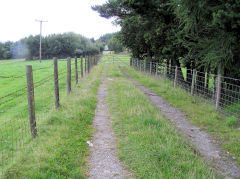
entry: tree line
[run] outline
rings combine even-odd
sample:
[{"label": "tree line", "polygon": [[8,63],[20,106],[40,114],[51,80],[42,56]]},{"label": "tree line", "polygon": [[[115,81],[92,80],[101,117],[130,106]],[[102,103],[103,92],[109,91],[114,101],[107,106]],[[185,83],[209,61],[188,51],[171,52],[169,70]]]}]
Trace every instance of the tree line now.
[{"label": "tree line", "polygon": [[110,51],[114,51],[115,53],[119,53],[125,51],[126,49],[123,45],[118,39],[117,36],[118,38],[118,33],[108,33],[106,34],[101,36],[98,40],[99,41],[103,43],[103,44],[108,46],[108,50]]},{"label": "tree line", "polygon": [[[70,32],[71,33],[55,34],[49,35],[42,38],[42,55],[43,59],[47,59],[55,57],[55,56],[61,58],[65,58],[69,56],[92,55],[98,54],[104,50],[104,43],[91,39],[91,40],[81,35]],[[0,59],[16,59],[25,58],[30,60],[39,58],[39,35],[34,36],[30,36],[19,40],[20,41],[12,42],[10,41],[3,43],[0,42]]]},{"label": "tree line", "polygon": [[240,78],[240,34],[240,0],[234,0],[229,1],[219,0],[146,0],[108,0],[105,4],[101,5],[93,6],[92,9],[98,12],[102,17],[109,18],[115,17],[115,23],[121,26],[121,31],[116,35],[118,40],[126,47],[131,50],[133,56],[143,60],[152,61],[156,61],[162,63],[166,63],[168,67],[173,66],[186,67],[189,75],[186,80],[191,80],[191,74],[190,70],[195,69],[204,73],[198,73],[198,79],[202,80],[202,85],[205,85],[205,77],[204,72],[217,74],[218,72],[223,75],[235,78]]}]

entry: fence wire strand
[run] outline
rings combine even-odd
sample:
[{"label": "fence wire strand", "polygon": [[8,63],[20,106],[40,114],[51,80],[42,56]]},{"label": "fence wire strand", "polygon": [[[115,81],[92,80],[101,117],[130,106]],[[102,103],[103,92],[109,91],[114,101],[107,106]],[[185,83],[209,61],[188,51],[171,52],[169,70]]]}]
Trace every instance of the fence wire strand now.
[{"label": "fence wire strand", "polygon": [[[186,69],[181,67],[172,66],[168,66],[154,62],[147,62],[143,60],[131,59],[130,64],[133,68],[139,71],[144,72],[150,75],[168,79],[172,81],[178,86],[190,93],[192,92],[195,96],[199,96],[203,101],[216,105],[217,101],[218,85],[218,75],[199,71],[195,71],[195,78],[193,79],[194,70],[190,69]],[[220,86],[221,88],[220,92],[219,107],[218,111],[222,114],[228,117],[234,117],[238,120],[240,120],[240,79],[236,79],[228,77],[221,76],[221,82]]]}]

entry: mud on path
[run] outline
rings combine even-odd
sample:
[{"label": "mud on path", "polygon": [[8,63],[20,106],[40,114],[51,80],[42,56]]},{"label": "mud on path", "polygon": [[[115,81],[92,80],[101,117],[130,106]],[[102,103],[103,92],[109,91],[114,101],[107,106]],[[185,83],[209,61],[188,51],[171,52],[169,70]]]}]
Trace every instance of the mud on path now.
[{"label": "mud on path", "polygon": [[112,179],[110,178],[118,179],[131,178],[130,173],[126,171],[117,156],[116,157],[117,151],[117,145],[116,138],[114,135],[106,101],[105,98],[107,94],[107,84],[108,80],[105,77],[105,68],[102,77],[102,82],[98,90],[98,96],[97,94],[98,102],[97,107],[95,111],[95,117],[93,122],[93,126],[96,131],[93,136],[93,142],[92,140],[93,145],[90,150],[91,151],[90,160],[89,165],[90,163],[90,170],[88,178],[93,179]]},{"label": "mud on path", "polygon": [[149,98],[149,100],[153,102],[161,111],[178,129],[190,142],[194,144],[195,148],[202,157],[215,168],[216,172],[225,177],[226,178],[240,178],[240,170],[237,166],[232,160],[229,155],[224,152],[216,142],[210,136],[210,135],[202,131],[197,127],[192,125],[182,112],[178,109],[169,105],[168,102],[158,95],[153,92],[149,89],[142,85],[134,79],[120,67],[121,71],[128,77],[129,77],[134,84]]}]

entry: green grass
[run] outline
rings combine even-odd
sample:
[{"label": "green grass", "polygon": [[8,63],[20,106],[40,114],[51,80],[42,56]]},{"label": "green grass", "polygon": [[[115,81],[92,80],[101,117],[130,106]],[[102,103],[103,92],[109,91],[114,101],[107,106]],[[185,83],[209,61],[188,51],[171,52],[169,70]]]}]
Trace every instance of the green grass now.
[{"label": "green grass", "polygon": [[95,67],[92,73],[85,79],[80,81],[80,84],[73,89],[73,93],[62,101],[62,105],[60,109],[49,113],[43,121],[42,119],[40,135],[24,147],[24,150],[21,151],[4,173],[5,178],[61,178],[83,178],[87,175],[88,163],[87,165],[88,148],[87,141],[92,139],[91,138],[92,127],[91,126],[97,101],[96,96],[101,77],[102,67]]},{"label": "green grass", "polygon": [[[107,98],[108,104],[113,122],[113,127],[118,140],[119,157],[127,167],[135,176],[137,178],[216,178],[215,174],[194,151],[194,149],[175,128],[147,98],[144,94],[134,86],[131,82],[121,75],[119,69],[115,66],[109,66],[107,73],[107,77],[117,77],[118,80],[110,82],[108,86],[108,92],[109,94]],[[120,76],[126,79],[119,80]]]},{"label": "green grass", "polygon": [[[46,125],[46,120],[51,118],[53,113],[55,112],[54,107],[53,67],[52,60],[43,61],[41,65],[38,61],[32,61],[28,62],[21,60],[5,60],[1,61],[0,72],[1,70],[0,80],[0,86],[1,94],[0,98],[19,89],[23,88],[22,90],[6,98],[0,99],[0,103],[10,100],[4,104],[0,105],[0,174],[19,157],[19,152],[28,145],[32,144],[30,133],[28,116],[26,92],[25,85],[26,87],[25,68],[26,65],[32,65],[34,72],[33,71],[35,90],[35,102],[37,126],[39,136],[46,135],[45,133],[48,128]],[[66,61],[59,61],[59,75],[60,97],[60,102],[63,106],[66,99]],[[72,86],[76,88],[75,81],[74,64],[72,61]],[[80,71],[80,60],[78,60],[78,68]],[[80,81],[81,88],[84,88],[81,83],[84,81]],[[96,80],[100,78],[95,75]],[[38,83],[39,81],[43,81],[43,83]],[[87,85],[89,83],[83,82]],[[85,93],[89,93],[87,90]],[[51,130],[46,132],[52,132]]]},{"label": "green grass", "polygon": [[137,80],[144,85],[163,97],[164,99],[168,100],[169,104],[178,108],[182,110],[190,120],[191,123],[197,126],[199,126],[205,131],[209,133],[214,138],[220,141],[224,150],[237,158],[237,163],[240,167],[240,130],[236,126],[228,125],[227,119],[219,115],[215,110],[215,106],[205,103],[197,98],[192,96],[181,88],[174,89],[171,81],[164,79],[154,78],[146,75],[142,73],[136,71],[130,68],[126,68],[126,71],[130,74]]}]

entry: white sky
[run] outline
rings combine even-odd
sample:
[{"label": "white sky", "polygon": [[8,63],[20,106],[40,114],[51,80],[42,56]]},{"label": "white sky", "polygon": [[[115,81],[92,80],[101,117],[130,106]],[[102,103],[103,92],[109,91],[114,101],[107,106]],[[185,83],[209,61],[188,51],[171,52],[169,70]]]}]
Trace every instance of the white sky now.
[{"label": "white sky", "polygon": [[43,36],[50,34],[56,33],[73,32],[84,35],[89,38],[93,37],[96,39],[102,35],[106,33],[115,32],[120,30],[120,27],[113,26],[111,22],[113,20],[108,20],[99,16],[99,14],[91,9],[91,5],[102,4],[107,0],[0,0],[0,41],[16,41],[24,37],[31,35],[35,35],[39,34],[40,30],[40,26],[39,22],[35,22],[35,18],[36,19],[48,20],[48,22],[43,24]]}]

